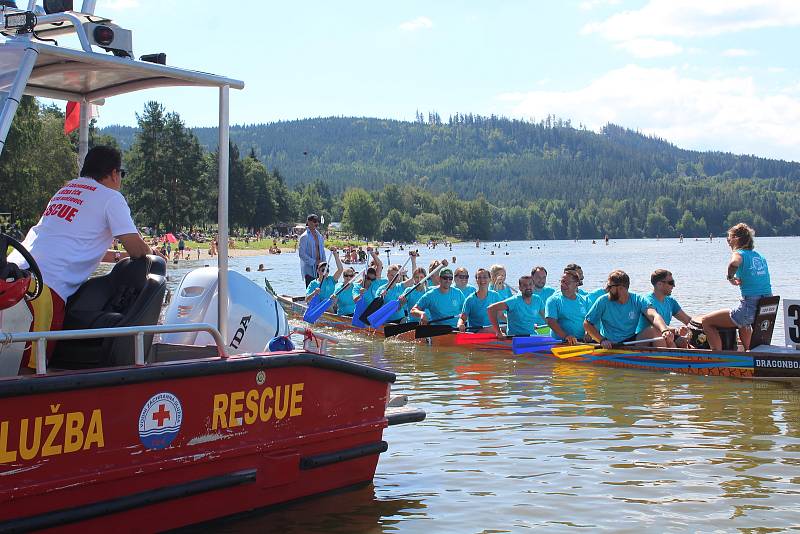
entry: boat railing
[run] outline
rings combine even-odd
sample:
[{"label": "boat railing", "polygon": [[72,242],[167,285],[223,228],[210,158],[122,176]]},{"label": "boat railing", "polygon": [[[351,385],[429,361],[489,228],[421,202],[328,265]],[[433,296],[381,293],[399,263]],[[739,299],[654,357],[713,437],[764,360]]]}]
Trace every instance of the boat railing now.
[{"label": "boat railing", "polygon": [[302,327],[293,327],[292,332],[304,336],[303,349],[312,352],[316,352],[327,355],[328,343],[337,344],[339,340],[335,337],[327,334],[312,331],[310,328]]},{"label": "boat railing", "polygon": [[85,329],[16,333],[0,332],[0,347],[8,344],[20,342],[37,342],[36,353],[36,373],[41,375],[45,374],[47,369],[46,348],[46,340],[86,339],[104,337],[116,337],[135,336],[135,366],[145,366],[145,351],[144,336],[148,334],[155,334],[189,332],[207,332],[214,338],[219,358],[227,358],[224,342],[220,333],[214,326],[206,323],[191,324],[157,325],[119,327],[96,329]]}]

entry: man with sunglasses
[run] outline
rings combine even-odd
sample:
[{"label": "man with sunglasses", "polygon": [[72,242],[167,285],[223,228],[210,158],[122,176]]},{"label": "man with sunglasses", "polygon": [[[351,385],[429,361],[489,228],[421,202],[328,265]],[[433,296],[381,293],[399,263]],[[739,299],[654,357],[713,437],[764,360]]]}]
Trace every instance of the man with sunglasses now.
[{"label": "man with sunglasses", "polygon": [[301,276],[303,276],[306,287],[317,277],[317,267],[325,260],[325,244],[324,237],[317,228],[320,220],[316,214],[309,214],[307,218],[307,230],[299,237],[297,250],[301,261]]},{"label": "man with sunglasses", "polygon": [[[671,272],[664,269],[656,269],[651,276],[651,281],[654,291],[644,297],[654,308],[674,335],[674,343],[666,342],[667,347],[679,347],[684,348],[688,347],[688,339],[684,336],[689,332],[685,326],[679,329],[669,326],[673,316],[686,325],[688,325],[692,318],[686,313],[672,296],[675,285],[675,281]],[[643,339],[655,337],[658,333],[643,316],[638,323],[638,338]]]},{"label": "man with sunglasses", "polygon": [[586,332],[606,349],[612,348],[615,343],[633,341],[637,339],[637,329],[640,317],[644,316],[655,330],[646,329],[638,339],[647,339],[650,333],[660,332],[662,339],[654,344],[658,346],[664,346],[668,343],[673,342],[673,331],[667,327],[664,321],[651,304],[641,296],[628,290],[630,285],[630,278],[623,270],[615,270],[609,274],[606,286],[606,294],[598,298],[590,308],[584,321],[584,327]]},{"label": "man with sunglasses", "polygon": [[584,274],[581,267],[575,263],[571,263],[564,268],[564,272],[573,271],[576,273],[579,279],[577,294],[585,299],[588,305],[590,306],[601,296],[606,292],[604,288],[599,288],[591,292],[588,292],[579,286],[583,286]]},{"label": "man with sunglasses", "polygon": [[425,324],[429,322],[437,324],[446,324],[456,328],[462,309],[465,298],[463,294],[458,288],[452,287],[453,278],[453,271],[449,268],[445,268],[439,271],[439,286],[430,288],[420,298],[410,311],[411,315],[419,319],[420,324]]},{"label": "man with sunglasses", "polygon": [[[132,219],[128,205],[120,190],[124,175],[120,151],[108,146],[96,146],[87,152],[79,177],[68,182],[49,201],[38,223],[29,230],[22,244],[30,253],[40,268],[45,286],[40,297],[31,302],[33,317],[32,331],[60,330],[63,325],[64,303],[96,269],[102,261],[113,262],[118,251],[110,250],[114,238],[118,239],[130,257],[135,258],[155,252],[145,243]],[[9,255],[8,261],[26,269],[27,263],[18,252]],[[47,352],[49,357],[55,345],[50,341]]]},{"label": "man with sunglasses", "polygon": [[545,312],[546,321],[555,335],[569,345],[574,345],[580,342],[588,341],[583,324],[589,306],[585,298],[578,294],[579,276],[575,270],[565,270],[560,281],[560,292],[553,295],[545,303]]},{"label": "man with sunglasses", "polygon": [[455,287],[461,291],[465,298],[476,292],[477,288],[473,286],[468,284],[469,278],[469,273],[466,267],[457,267],[454,272],[454,277]]}]

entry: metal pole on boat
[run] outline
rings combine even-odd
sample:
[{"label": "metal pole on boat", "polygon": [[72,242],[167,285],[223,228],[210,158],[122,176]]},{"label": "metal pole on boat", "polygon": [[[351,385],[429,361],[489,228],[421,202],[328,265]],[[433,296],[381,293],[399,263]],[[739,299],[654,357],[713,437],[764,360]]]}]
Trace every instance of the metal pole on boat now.
[{"label": "metal pole on boat", "polygon": [[84,99],[80,101],[79,134],[78,159],[78,169],[81,170],[86,154],[88,153],[89,133],[90,104]]},{"label": "metal pole on boat", "polygon": [[218,128],[219,132],[218,151],[218,177],[219,181],[218,192],[218,329],[223,339],[227,344],[228,290],[228,237],[229,233],[228,224],[229,168],[229,85],[222,85],[219,90],[219,115]]},{"label": "metal pole on boat", "polygon": [[32,46],[27,46],[24,50],[15,78],[6,98],[0,116],[0,154],[2,154],[8,134],[29,78],[36,61],[38,54],[37,49]]},{"label": "metal pole on boat", "polygon": [[96,2],[96,0],[84,0],[82,4],[81,13],[88,14],[94,14]]}]

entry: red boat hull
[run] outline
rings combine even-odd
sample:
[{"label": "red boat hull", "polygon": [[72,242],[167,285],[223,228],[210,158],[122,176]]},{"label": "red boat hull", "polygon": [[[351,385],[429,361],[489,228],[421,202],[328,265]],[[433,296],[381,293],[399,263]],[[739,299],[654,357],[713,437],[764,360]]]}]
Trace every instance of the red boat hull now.
[{"label": "red boat hull", "polygon": [[65,531],[160,531],[371,481],[381,452],[387,448],[381,434],[387,425],[385,413],[392,373],[316,354],[290,354],[202,360],[153,366],[0,380],[0,530],[55,528]]}]

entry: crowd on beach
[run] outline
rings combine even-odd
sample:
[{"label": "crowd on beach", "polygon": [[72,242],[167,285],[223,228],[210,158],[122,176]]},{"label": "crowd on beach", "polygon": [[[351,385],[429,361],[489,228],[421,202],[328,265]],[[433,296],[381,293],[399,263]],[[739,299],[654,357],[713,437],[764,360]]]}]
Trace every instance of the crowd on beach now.
[{"label": "crowd on beach", "polygon": [[[580,266],[574,263],[566,265],[560,274],[558,290],[547,285],[548,271],[538,265],[519,277],[516,289],[508,285],[506,268],[501,263],[475,270],[472,285],[468,269],[462,266],[454,267],[446,260],[433,260],[427,268],[417,265],[418,251],[410,251],[405,264],[391,264],[385,267],[376,249],[365,248],[370,260],[360,272],[344,266],[338,250],[332,247],[326,261],[324,239],[317,229],[313,213],[308,220],[308,230],[300,237],[298,248],[308,301],[331,299],[333,312],[343,316],[355,316],[354,325],[368,318],[363,312],[374,301],[400,303],[386,322],[450,325],[454,331],[492,331],[499,337],[532,335],[539,326],[549,326],[554,336],[570,345],[591,342],[609,348],[621,343],[669,347],[724,348],[719,329],[737,329],[743,347],[748,350],[759,298],[772,295],[768,263],[754,248],[754,230],[742,222],[728,229],[727,238],[731,251],[726,280],[741,289],[741,300],[736,308],[718,310],[693,317],[684,311],[672,294],[677,282],[669,269],[657,268],[651,275],[652,292],[644,296],[630,291],[630,278],[623,270],[615,270],[609,273],[604,287],[589,292],[582,287],[584,275]],[[673,317],[682,324],[677,327],[671,325]]]}]

